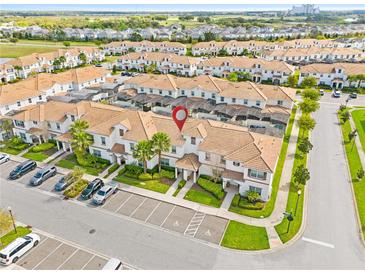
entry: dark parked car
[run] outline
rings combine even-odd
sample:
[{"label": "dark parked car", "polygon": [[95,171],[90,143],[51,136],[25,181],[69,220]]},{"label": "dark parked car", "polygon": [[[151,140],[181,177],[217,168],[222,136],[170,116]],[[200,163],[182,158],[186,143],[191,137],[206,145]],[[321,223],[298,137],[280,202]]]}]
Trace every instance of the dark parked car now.
[{"label": "dark parked car", "polygon": [[69,173],[68,175],[61,177],[61,178],[56,184],[54,189],[56,190],[54,191],[62,191],[64,190],[72,184],[72,179]]},{"label": "dark parked car", "polygon": [[30,185],[36,186],[40,185],[45,181],[50,178],[56,175],[57,174],[57,170],[56,167],[52,166],[46,166],[37,172],[30,180]]},{"label": "dark parked car", "polygon": [[19,178],[30,171],[35,169],[37,166],[36,162],[32,160],[28,160],[28,161],[22,163],[18,165],[15,169],[11,171],[8,178],[13,180]]},{"label": "dark parked car", "polygon": [[348,96],[352,99],[356,99],[357,97],[357,93],[355,92],[352,93]]},{"label": "dark parked car", "polygon": [[96,192],[104,186],[104,182],[101,179],[97,178],[88,184],[88,185],[83,191],[81,195],[81,198],[86,200],[91,198]]},{"label": "dark parked car", "polygon": [[95,67],[102,67],[102,64],[96,64]]},{"label": "dark parked car", "polygon": [[131,76],[132,74],[131,73],[126,71],[127,72],[123,72],[122,71],[121,76]]}]

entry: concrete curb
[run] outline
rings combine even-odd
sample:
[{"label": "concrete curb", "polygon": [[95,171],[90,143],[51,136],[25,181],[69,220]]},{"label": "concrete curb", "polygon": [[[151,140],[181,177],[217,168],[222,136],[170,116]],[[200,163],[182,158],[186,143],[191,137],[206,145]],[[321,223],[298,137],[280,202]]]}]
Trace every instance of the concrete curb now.
[{"label": "concrete curb", "polygon": [[[345,156],[346,166],[348,173],[348,178],[349,178],[348,182],[350,185],[352,196],[352,200],[354,205],[356,218],[357,219],[358,229],[358,233],[361,241],[365,249],[365,239],[363,235],[360,217],[357,205],[356,198],[354,190],[353,185],[351,178],[351,174],[348,161],[343,137],[343,133],[340,120],[337,112],[337,121],[338,119],[341,134],[341,138],[342,142],[341,147],[342,145],[343,152]],[[351,128],[351,123],[350,126]]]}]

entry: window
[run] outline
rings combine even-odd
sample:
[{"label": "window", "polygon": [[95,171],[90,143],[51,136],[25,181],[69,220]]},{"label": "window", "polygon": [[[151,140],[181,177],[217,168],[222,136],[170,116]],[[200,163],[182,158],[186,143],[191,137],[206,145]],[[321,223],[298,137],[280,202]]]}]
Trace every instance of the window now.
[{"label": "window", "polygon": [[247,105],[248,104],[248,100],[246,99],[244,99],[244,104]]},{"label": "window", "polygon": [[221,102],[224,102],[224,97],[221,96],[220,99]]},{"label": "window", "polygon": [[283,101],[282,100],[278,100],[277,103],[278,105],[282,106],[283,105]]},{"label": "window", "polygon": [[240,165],[240,163],[238,162],[233,161],[233,166],[239,167]]},{"label": "window", "polygon": [[94,148],[93,153],[93,155],[100,158],[101,156],[101,151],[99,150],[95,150]]},{"label": "window", "polygon": [[216,96],[213,92],[212,97],[213,100],[214,98],[215,100]]},{"label": "window", "polygon": [[24,122],[23,121],[15,120],[15,125],[18,127],[24,127]]},{"label": "window", "polygon": [[75,116],[73,115],[69,116],[71,117],[71,121],[74,122],[75,120]]},{"label": "window", "polygon": [[119,129],[119,134],[120,136],[124,136],[124,130],[123,129]]},{"label": "window", "polygon": [[191,137],[191,143],[192,145],[196,145],[196,138],[195,137]]},{"label": "window", "polygon": [[261,102],[260,101],[256,101],[256,106],[260,106]]},{"label": "window", "polygon": [[171,148],[171,152],[172,154],[176,154],[176,146],[172,146]]},{"label": "window", "polygon": [[162,95],[162,90],[159,90],[159,94]]},{"label": "window", "polygon": [[170,91],[168,91],[169,96],[172,96],[172,92]]},{"label": "window", "polygon": [[51,128],[51,124],[52,123],[48,122],[47,123],[48,128]]},{"label": "window", "polygon": [[210,161],[211,159],[211,154],[207,152],[205,154],[205,160]]},{"label": "window", "polygon": [[5,108],[7,110],[9,110],[10,109],[8,105],[6,105]]},{"label": "window", "polygon": [[248,176],[253,178],[262,179],[260,180],[265,180],[266,178],[267,173],[265,172],[263,172],[255,170],[249,169],[248,172]]},{"label": "window", "polygon": [[260,196],[262,192],[262,189],[257,187],[251,186],[249,186],[249,191],[253,191],[259,194]]},{"label": "window", "polygon": [[185,95],[185,90],[182,90],[181,93],[183,95]]},{"label": "window", "polygon": [[17,103],[17,107],[18,105],[20,108],[21,104],[19,100]]},{"label": "window", "polygon": [[205,98],[203,97],[205,97],[205,92],[201,92],[201,97]]},{"label": "window", "polygon": [[134,150],[134,143],[130,143],[130,149],[133,150]]},{"label": "window", "polygon": [[36,125],[39,123],[37,121],[33,121],[33,124]]},{"label": "window", "polygon": [[101,137],[101,144],[105,146],[106,145],[106,141],[105,137]]},{"label": "window", "polygon": [[19,134],[22,140],[26,141],[26,137],[25,133],[21,132]]},{"label": "window", "polygon": [[221,156],[220,163],[222,164],[226,164],[226,161],[223,156]]},{"label": "window", "polygon": [[32,99],[30,97],[28,100],[29,103],[32,103]]},{"label": "window", "polygon": [[232,98],[232,103],[236,103],[236,98]]},{"label": "window", "polygon": [[169,166],[169,159],[165,158],[161,158],[161,165],[165,166]]},{"label": "window", "polygon": [[195,92],[193,91],[191,91],[191,96],[195,96]]},{"label": "window", "polygon": [[40,95],[39,98],[39,100],[42,100],[42,95]]},{"label": "window", "polygon": [[56,123],[56,127],[59,131],[60,129],[60,124],[58,123]]}]

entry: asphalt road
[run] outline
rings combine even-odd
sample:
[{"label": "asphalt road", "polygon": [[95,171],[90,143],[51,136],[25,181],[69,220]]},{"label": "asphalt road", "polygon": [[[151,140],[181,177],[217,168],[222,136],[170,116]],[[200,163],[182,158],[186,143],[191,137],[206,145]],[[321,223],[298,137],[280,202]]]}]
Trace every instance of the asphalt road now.
[{"label": "asphalt road", "polygon": [[[322,99],[321,108],[315,115],[317,126],[311,135],[314,148],[310,155],[309,164],[312,179],[308,182],[309,200],[307,224],[303,235],[306,239],[300,239],[292,245],[279,251],[268,253],[249,253],[218,248],[190,238],[173,233],[104,211],[68,201],[63,201],[46,193],[32,189],[18,183],[0,179],[0,207],[11,205],[15,214],[19,221],[36,226],[40,229],[113,257],[117,257],[130,264],[143,269],[314,269],[365,269],[365,247],[360,242],[345,159],[342,148],[340,130],[337,124],[336,112],[340,100],[325,95]],[[360,97],[353,105],[365,105],[364,97]],[[92,234],[88,233],[92,229],[97,231]],[[1,174],[3,179],[7,174]]]}]

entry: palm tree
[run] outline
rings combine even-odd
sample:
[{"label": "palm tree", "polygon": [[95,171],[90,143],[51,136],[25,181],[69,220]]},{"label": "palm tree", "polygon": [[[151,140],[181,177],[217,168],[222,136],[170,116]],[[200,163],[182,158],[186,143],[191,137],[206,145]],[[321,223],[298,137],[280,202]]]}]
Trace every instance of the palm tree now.
[{"label": "palm tree", "polygon": [[143,140],[139,142],[138,142],[133,152],[133,157],[142,162],[143,162],[144,169],[144,173],[147,173],[147,162],[153,157],[154,153],[152,147],[152,142],[147,140]]},{"label": "palm tree", "polygon": [[73,149],[75,152],[76,156],[78,159],[78,161],[82,159],[80,157],[84,156],[85,152],[89,146],[93,143],[93,139],[91,135],[85,132],[85,130],[89,127],[87,121],[77,120],[70,127],[70,132],[72,136],[71,144]]},{"label": "palm tree", "polygon": [[164,152],[168,152],[170,149],[171,145],[171,141],[169,136],[165,133],[161,132],[156,132],[152,137],[152,146],[153,150],[158,156],[159,174],[161,171],[161,153]]}]

